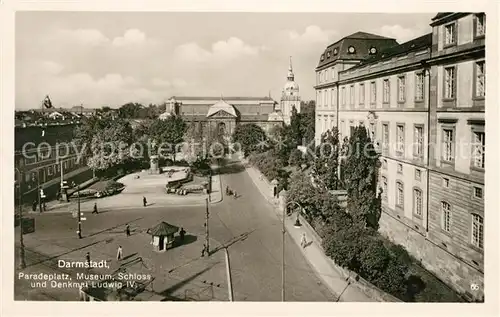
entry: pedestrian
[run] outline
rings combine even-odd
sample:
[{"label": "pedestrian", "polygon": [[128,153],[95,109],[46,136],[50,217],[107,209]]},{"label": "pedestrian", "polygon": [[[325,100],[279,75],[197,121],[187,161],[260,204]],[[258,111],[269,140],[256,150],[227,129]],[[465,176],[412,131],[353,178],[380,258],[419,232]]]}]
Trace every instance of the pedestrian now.
[{"label": "pedestrian", "polygon": [[143,205],[145,208],[147,204],[147,200],[145,196],[143,196]]},{"label": "pedestrian", "polygon": [[202,252],[201,253],[201,257],[204,257],[205,255],[206,250],[206,246],[207,245],[203,244]]},{"label": "pedestrian", "polygon": [[123,252],[121,244],[118,248],[117,253],[117,260],[121,260],[123,256]]},{"label": "pedestrian", "polygon": [[179,232],[181,243],[185,242],[184,241],[186,231],[182,228],[181,227],[180,234]]},{"label": "pedestrian", "polygon": [[238,198],[237,197],[237,193],[235,190],[233,193],[234,199]]},{"label": "pedestrian", "polygon": [[130,228],[128,224],[126,226],[126,235],[127,237],[131,235],[130,230]]},{"label": "pedestrian", "polygon": [[97,204],[95,202],[94,204],[93,210],[92,214],[98,214]]},{"label": "pedestrian", "polygon": [[306,235],[307,234],[303,233],[301,239],[301,245],[304,249],[306,247],[307,243]]},{"label": "pedestrian", "polygon": [[32,204],[32,210],[35,211],[36,211],[37,207],[37,202],[35,199]]},{"label": "pedestrian", "polygon": [[229,193],[229,188],[226,184],[226,195],[230,194]]},{"label": "pedestrian", "polygon": [[88,251],[86,254],[86,262],[89,268],[90,268],[90,254]]}]

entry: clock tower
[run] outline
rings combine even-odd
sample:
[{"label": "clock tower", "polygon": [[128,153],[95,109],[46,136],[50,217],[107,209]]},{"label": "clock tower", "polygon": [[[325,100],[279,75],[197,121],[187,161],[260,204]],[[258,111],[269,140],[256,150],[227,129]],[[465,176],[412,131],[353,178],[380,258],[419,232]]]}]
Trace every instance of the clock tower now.
[{"label": "clock tower", "polygon": [[290,124],[292,112],[292,109],[295,107],[298,113],[300,113],[300,105],[301,101],[299,92],[299,88],[298,84],[294,80],[294,75],[292,65],[292,58],[290,55],[290,62],[287,77],[287,81],[282,91],[281,101],[280,104],[283,117],[285,124]]}]

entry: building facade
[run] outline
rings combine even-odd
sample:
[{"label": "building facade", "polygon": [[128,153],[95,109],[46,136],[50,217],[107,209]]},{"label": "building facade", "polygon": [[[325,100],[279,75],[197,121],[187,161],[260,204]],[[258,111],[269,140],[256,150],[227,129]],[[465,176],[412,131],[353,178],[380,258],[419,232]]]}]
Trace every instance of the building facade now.
[{"label": "building facade", "polygon": [[[379,185],[383,193],[383,214],[380,222],[381,232],[397,243],[401,244],[427,268],[448,284],[472,299],[483,297],[484,181],[484,106],[485,84],[484,44],[485,22],[484,14],[460,13],[440,13],[431,21],[432,32],[402,44],[390,39],[381,40],[378,36],[359,32],[330,45],[322,55],[317,68],[317,96],[315,136],[318,145],[322,133],[337,126],[342,137],[349,137],[353,128],[360,125],[366,127],[381,155]],[[341,54],[360,51],[365,52],[352,59],[343,59]],[[349,38],[356,37],[365,36],[365,44],[354,42]],[[329,57],[335,56],[335,47],[340,58],[325,63]]]},{"label": "building facade", "polygon": [[166,112],[159,116],[161,120],[173,114],[180,116],[186,121],[195,125],[202,135],[208,135],[216,129],[228,137],[234,132],[236,125],[241,124],[255,124],[261,127],[264,131],[268,132],[274,126],[283,124],[283,117],[278,107],[278,103],[270,97],[193,97],[175,96],[168,99]]},{"label": "building facade", "polygon": [[291,124],[292,109],[295,108],[299,114],[300,112],[301,100],[300,96],[299,85],[295,81],[295,77],[293,71],[292,64],[292,60],[290,56],[290,63],[287,76],[287,81],[283,89],[280,104],[280,110],[283,116],[284,124]]},{"label": "building facade", "polygon": [[19,200],[19,188],[21,188],[23,204],[29,204],[38,199],[40,194],[39,189],[42,189],[47,199],[54,199],[60,187],[61,178],[68,181],[73,180],[78,183],[82,182],[91,178],[92,174],[87,165],[85,157],[78,159],[78,151],[72,144],[76,124],[68,124],[60,125],[26,126],[20,126],[15,128],[15,149],[14,160],[15,166],[16,198],[15,203],[18,204]]}]

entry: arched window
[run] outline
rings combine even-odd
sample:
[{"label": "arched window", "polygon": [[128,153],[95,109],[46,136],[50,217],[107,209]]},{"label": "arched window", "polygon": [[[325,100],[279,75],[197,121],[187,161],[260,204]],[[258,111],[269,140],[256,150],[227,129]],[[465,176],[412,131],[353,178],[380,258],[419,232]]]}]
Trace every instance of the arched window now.
[{"label": "arched window", "polygon": [[387,178],[384,176],[382,176],[382,196],[383,200],[387,201],[388,197],[388,187]]},{"label": "arched window", "polygon": [[413,212],[416,216],[421,217],[422,217],[423,202],[423,198],[422,191],[418,188],[414,188],[413,191]]},{"label": "arched window", "polygon": [[472,214],[472,234],[471,238],[473,240],[471,241],[473,245],[477,247],[482,249],[483,248],[484,226],[484,221],[482,216],[477,214]]},{"label": "arched window", "polygon": [[445,231],[449,232],[451,229],[451,216],[452,218],[451,210],[451,206],[448,202],[442,201],[441,203],[442,223],[442,229]]},{"label": "arched window", "polygon": [[401,181],[397,181],[396,184],[396,206],[402,208],[404,208],[404,186],[402,182]]}]

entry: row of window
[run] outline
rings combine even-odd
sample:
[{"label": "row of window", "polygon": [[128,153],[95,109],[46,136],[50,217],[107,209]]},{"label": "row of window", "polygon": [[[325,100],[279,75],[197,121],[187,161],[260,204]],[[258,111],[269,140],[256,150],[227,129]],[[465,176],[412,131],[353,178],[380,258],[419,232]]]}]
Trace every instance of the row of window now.
[{"label": "row of window", "polygon": [[[485,166],[485,130],[479,127],[473,126],[471,129],[472,136],[471,145],[472,153],[471,162],[471,166],[477,169],[484,170]],[[455,125],[445,124],[447,125],[442,125],[442,153],[441,158],[443,163],[452,165],[455,163],[456,149],[456,130]]]},{"label": "row of window", "polygon": [[[46,166],[31,172],[25,174],[25,182],[36,182],[38,177],[43,177],[38,181],[45,182],[49,176],[57,175],[61,170],[61,164],[54,164],[52,165]],[[63,171],[70,170],[74,167],[84,164],[83,160],[78,161],[76,157],[62,162]]]},{"label": "row of window", "polygon": [[331,81],[335,80],[335,67],[331,67],[323,70],[317,73],[317,82],[318,84],[329,81],[331,80]]},{"label": "row of window", "polygon": [[[443,78],[444,82],[443,87],[443,98],[445,101],[452,100],[456,99],[457,93],[457,65],[453,66],[448,66],[444,68],[444,74]],[[473,86],[474,86],[473,93],[473,98],[484,98],[485,96],[486,85],[485,70],[485,60],[481,60],[474,63]]]},{"label": "row of window", "polygon": [[[483,129],[474,125],[471,130],[472,135],[471,146],[471,166],[476,169],[480,170],[484,170],[485,166],[485,133]],[[442,125],[441,151],[442,163],[454,165],[456,148],[455,139],[455,125]],[[424,156],[424,124],[413,124],[413,160],[423,161]],[[396,123],[395,153],[397,157],[406,158],[405,123]],[[389,155],[391,142],[390,135],[390,124],[387,122],[382,122],[382,131],[381,150],[384,155]],[[321,116],[318,116],[320,125],[323,123],[320,131],[325,132],[333,124],[334,116],[329,117],[324,116],[324,122],[321,121]],[[371,122],[367,128],[372,140],[375,140],[376,130],[376,124]],[[345,136],[345,120],[340,121],[339,131],[342,136]],[[354,121],[350,121],[350,130],[351,134],[356,125]],[[364,126],[364,121],[359,121],[359,126]]]},{"label": "row of window", "polygon": [[[448,101],[456,99],[457,93],[457,65],[452,66],[448,66],[444,68],[443,83],[443,100]],[[485,64],[484,60],[474,62],[473,81],[473,98],[485,98],[486,83]],[[415,72],[415,102],[423,102],[425,97],[425,76],[423,72]],[[398,106],[403,106],[407,100],[407,75],[401,75],[397,77],[397,98]],[[344,107],[348,104],[354,107],[355,103],[355,84],[348,86],[341,87],[340,100],[340,104]],[[318,91],[318,105],[326,107],[336,105],[335,89],[322,90]],[[382,104],[390,104],[391,87],[389,78],[385,78],[382,83],[383,87],[382,92]],[[377,82],[374,81],[370,82],[370,89],[369,104],[373,106],[377,103]],[[367,101],[365,95],[366,94],[365,83],[359,83],[358,92],[359,90],[359,98],[358,102],[359,106],[364,106]],[[349,89],[349,100],[347,98],[347,88]]]},{"label": "row of window", "polygon": [[[483,222],[483,217],[477,214],[472,214],[472,218],[471,220],[472,226],[471,243],[478,248],[483,248],[484,227]],[[452,207],[448,202],[442,201],[441,204],[441,226],[444,231],[449,232],[451,231],[452,221]],[[413,188],[413,214],[421,220],[423,212],[423,191],[419,188]],[[396,190],[396,207],[400,209],[404,210],[404,183],[398,180],[395,182]],[[385,202],[388,198],[388,184],[386,176],[382,176],[382,196]],[[475,192],[478,187],[475,187]]]},{"label": "row of window", "polygon": [[[415,78],[415,102],[423,102],[425,93],[425,76],[423,72],[417,72],[414,74]],[[397,101],[400,106],[405,103],[407,99],[407,86],[406,75],[399,75],[397,78]],[[389,77],[382,80],[382,104],[390,104],[391,87]],[[375,105],[377,102],[377,81],[373,81],[369,83],[369,91],[370,95],[368,101],[370,105]],[[358,87],[359,94],[358,105],[364,105],[367,101],[365,96],[366,92],[365,83],[359,83],[359,89]],[[355,101],[355,85],[353,84],[349,86],[349,104],[354,107]],[[341,89],[340,104],[345,107],[347,103],[347,87],[343,86]]]},{"label": "row of window", "polygon": [[[483,248],[484,232],[484,220],[482,216],[478,214],[471,214],[471,222],[472,226],[471,235],[471,243],[475,246],[482,249]],[[451,232],[452,226],[452,219],[453,215],[452,208],[451,204],[445,201],[441,201],[441,228],[446,232]]]},{"label": "row of window", "polygon": [[[458,41],[458,21],[454,21],[444,25],[444,46],[447,47],[456,45]],[[474,14],[473,28],[473,32],[474,38],[479,38],[485,36],[486,28],[486,18],[484,13]]]}]

